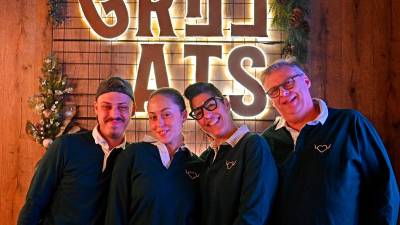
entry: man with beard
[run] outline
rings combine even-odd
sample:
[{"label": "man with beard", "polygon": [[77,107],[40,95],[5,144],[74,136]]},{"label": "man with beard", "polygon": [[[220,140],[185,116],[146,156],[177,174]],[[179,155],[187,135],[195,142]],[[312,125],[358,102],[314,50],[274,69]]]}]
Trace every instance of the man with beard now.
[{"label": "man with beard", "polygon": [[126,142],[125,131],[135,110],[134,103],[133,91],[129,82],[118,77],[111,77],[101,82],[97,90],[94,106],[98,124],[90,131],[77,134],[64,135],[54,141],[39,162],[31,183],[27,196],[25,204],[21,210],[18,221],[18,225],[52,224],[57,225],[72,224],[80,225],[85,224],[102,225],[104,221],[109,184],[114,161],[118,153],[125,148]]}]

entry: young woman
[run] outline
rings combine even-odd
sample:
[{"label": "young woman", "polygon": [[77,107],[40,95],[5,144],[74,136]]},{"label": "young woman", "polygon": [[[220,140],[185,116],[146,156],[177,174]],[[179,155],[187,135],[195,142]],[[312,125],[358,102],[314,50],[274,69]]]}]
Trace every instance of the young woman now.
[{"label": "young woman", "polygon": [[149,98],[147,107],[151,136],[146,136],[143,142],[131,144],[120,154],[114,167],[110,189],[106,221],[106,225],[191,225],[196,224],[197,204],[198,206],[196,184],[199,179],[201,163],[198,157],[191,153],[185,145],[182,133],[183,125],[187,118],[187,112],[183,97],[177,90],[170,88],[161,88],[152,93]]},{"label": "young woman", "polygon": [[201,225],[264,225],[269,217],[273,200],[277,186],[277,170],[268,145],[262,137],[249,131],[246,126],[237,127],[234,123],[231,115],[229,102],[213,84],[200,82],[190,85],[185,91],[185,95],[190,102],[191,111],[189,115],[194,118],[206,134],[211,137],[212,143],[201,157],[206,161],[200,178],[201,206]]}]

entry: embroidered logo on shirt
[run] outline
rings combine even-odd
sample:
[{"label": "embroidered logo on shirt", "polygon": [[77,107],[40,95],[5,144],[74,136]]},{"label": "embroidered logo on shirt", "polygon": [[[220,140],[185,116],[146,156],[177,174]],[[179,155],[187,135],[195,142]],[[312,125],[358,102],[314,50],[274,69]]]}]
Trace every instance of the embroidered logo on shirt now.
[{"label": "embroidered logo on shirt", "polygon": [[185,170],[185,173],[193,180],[199,177],[200,175],[200,174],[193,171]]},{"label": "embroidered logo on shirt", "polygon": [[323,153],[331,148],[331,144],[327,145],[323,144],[325,145],[315,145],[314,143],[314,148],[320,152],[321,153]]},{"label": "embroidered logo on shirt", "polygon": [[226,160],[226,166],[229,171],[231,169],[236,165],[237,161],[238,160],[232,161],[230,161]]}]

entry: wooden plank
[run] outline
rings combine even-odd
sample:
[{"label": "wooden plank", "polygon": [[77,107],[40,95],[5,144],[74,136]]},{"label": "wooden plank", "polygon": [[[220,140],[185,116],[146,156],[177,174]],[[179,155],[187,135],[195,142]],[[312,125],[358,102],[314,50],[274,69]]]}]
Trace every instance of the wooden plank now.
[{"label": "wooden plank", "polygon": [[[397,180],[400,185],[400,154],[399,150],[400,146],[400,109],[399,105],[400,93],[400,22],[398,19],[398,15],[400,11],[400,1],[392,0],[391,3],[390,10],[388,13],[389,19],[387,22],[391,29],[391,34],[387,41],[389,50],[387,50],[389,55],[388,60],[390,61],[388,73],[388,79],[380,81],[387,84],[387,95],[381,97],[386,103],[387,109],[385,110],[384,121],[388,122],[383,128],[386,132],[384,138],[385,143],[389,150],[393,166],[397,172]],[[400,224],[399,220],[398,224]]]},{"label": "wooden plank", "polygon": [[0,13],[0,19],[2,22],[2,30],[0,38],[0,63],[2,66],[0,68],[0,96],[2,108],[0,118],[1,141],[0,162],[0,216],[2,219],[2,224],[15,224],[21,206],[24,200],[36,163],[44,151],[25,134],[25,124],[28,119],[35,120],[32,111],[28,106],[27,101],[28,97],[33,95],[37,90],[39,76],[43,57],[50,52],[51,46],[51,26],[47,22],[47,0],[39,0],[37,1],[7,1],[3,2]]}]

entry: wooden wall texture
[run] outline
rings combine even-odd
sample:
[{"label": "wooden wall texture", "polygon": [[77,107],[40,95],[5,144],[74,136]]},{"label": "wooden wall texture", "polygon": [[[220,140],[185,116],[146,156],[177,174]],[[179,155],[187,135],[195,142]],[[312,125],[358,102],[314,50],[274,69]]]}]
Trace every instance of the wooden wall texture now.
[{"label": "wooden wall texture", "polygon": [[[312,30],[308,68],[313,79],[313,91],[316,96],[326,99],[331,106],[358,109],[373,122],[382,136],[389,153],[398,178],[400,170],[400,108],[397,103],[400,98],[400,23],[397,15],[400,11],[400,2],[396,0],[384,0],[380,1],[368,0],[327,0],[321,1],[311,0],[311,13],[310,18]],[[24,130],[26,120],[36,118],[27,104],[28,97],[36,93],[42,60],[51,51],[51,26],[47,21],[47,0],[18,0],[14,1],[3,1],[0,10],[1,27],[0,32],[0,102],[2,106],[0,116],[0,212],[1,224],[15,224],[19,210],[24,200],[36,163],[43,153],[43,149],[29,139]]]},{"label": "wooden wall texture", "polygon": [[38,145],[31,141],[25,133],[25,124],[28,119],[36,119],[27,103],[27,98],[38,92],[38,78],[41,73],[42,59],[51,51],[51,24],[47,23],[47,0],[21,0],[17,1],[1,1],[0,14],[1,27],[0,46],[0,103],[1,107],[0,114],[0,208],[0,223],[6,225],[16,224],[16,220],[20,208],[23,203],[33,173],[34,167],[44,151]]}]

